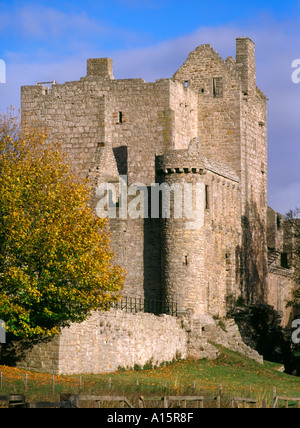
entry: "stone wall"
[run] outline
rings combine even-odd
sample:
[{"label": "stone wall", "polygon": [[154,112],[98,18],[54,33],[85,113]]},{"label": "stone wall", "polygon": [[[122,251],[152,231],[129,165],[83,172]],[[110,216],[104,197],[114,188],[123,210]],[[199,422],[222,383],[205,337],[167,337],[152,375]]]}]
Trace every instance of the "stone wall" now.
[{"label": "stone wall", "polygon": [[282,316],[281,321],[283,327],[290,327],[293,320],[294,310],[292,307],[286,307],[288,301],[292,300],[292,293],[295,288],[295,282],[293,274],[290,270],[274,266],[269,269],[268,280],[268,286],[269,290],[268,295],[268,304],[273,306],[275,310],[279,312]]},{"label": "stone wall", "polygon": [[220,355],[220,350],[210,342],[222,345],[236,352],[262,363],[263,359],[257,352],[245,344],[233,319],[214,320],[210,315],[198,316],[191,311],[179,314],[178,318],[166,315],[156,316],[152,314],[139,312],[134,314],[114,309],[109,312],[103,313],[94,313],[84,322],[80,324],[74,324],[69,328],[65,328],[59,336],[50,341],[36,345],[17,362],[17,366],[30,370],[58,374],[97,374],[113,372],[121,368],[132,368],[136,365],[142,367],[149,363],[158,366],[163,362],[172,361],[180,358],[185,359],[201,359],[205,358],[214,359]]},{"label": "stone wall", "polygon": [[[186,150],[174,150],[168,151],[157,159],[157,168],[162,185],[167,185],[171,188],[177,186],[174,194],[180,190],[184,195],[184,187],[189,185],[192,190],[193,211],[198,213],[193,219],[185,215],[178,217],[172,202],[169,218],[162,219],[161,232],[161,252],[164,269],[162,276],[162,285],[166,298],[177,301],[181,309],[193,309],[195,314],[202,314],[209,313],[218,317],[224,316],[229,308],[228,304],[233,303],[239,296],[239,271],[236,255],[240,246],[240,204],[239,179],[231,169],[215,161],[208,161],[201,153],[200,143],[195,138]],[[186,198],[182,198],[184,213],[186,208]]]},{"label": "stone wall", "polygon": [[269,269],[268,278],[268,294],[267,303],[273,306],[275,310],[281,314],[281,322],[283,327],[290,326],[296,313],[296,309],[292,307],[287,307],[287,302],[291,300],[293,291],[296,287],[296,282],[294,276],[294,263],[295,239],[291,223],[286,220],[284,216],[276,212],[268,206],[267,226],[268,260]]},{"label": "stone wall", "polygon": [[69,328],[64,328],[61,334],[50,343],[45,343],[35,346],[18,365],[30,369],[59,374],[101,373],[117,371],[118,367],[133,368],[135,364],[142,366],[151,361],[154,366],[166,361],[171,361],[177,358],[187,358],[187,332],[181,328],[181,323],[177,318],[166,315],[157,316],[140,312],[133,314],[118,310],[112,310],[106,313],[95,313],[82,324],[74,324]]},{"label": "stone wall", "polygon": [[[186,231],[184,221],[166,223],[167,233],[163,222],[156,218],[115,218],[109,222],[112,238],[111,243],[116,262],[127,270],[123,295],[159,299],[164,298],[167,276],[169,283],[167,294],[177,300],[183,294],[198,305],[197,312],[221,315],[226,313],[229,296],[233,302],[243,288],[246,300],[265,298],[267,249],[266,244],[267,171],[266,118],[266,97],[256,88],[254,43],[248,38],[237,38],[236,43],[236,59],[230,57],[225,60],[209,45],[201,45],[194,50],[175,74],[170,79],[159,79],[153,83],[147,83],[142,79],[114,79],[112,62],[110,58],[88,59],[87,64],[87,75],[78,81],[52,85],[51,91],[41,85],[22,87],[21,106],[23,120],[30,118],[49,128],[49,140],[60,140],[72,167],[78,175],[89,177],[94,188],[104,182],[117,183],[120,175],[127,177],[127,184],[141,183],[149,189],[158,181],[156,163],[158,156],[164,156],[170,160],[170,152],[175,159],[170,168],[202,168],[202,160],[205,156],[207,174],[179,173],[162,175],[166,183],[201,181],[209,198],[209,206],[205,207],[204,226],[200,231]],[[197,152],[190,154],[190,142],[199,139],[201,143]],[[184,290],[179,288],[186,282]]]},{"label": "stone wall", "polygon": [[[201,45],[191,52],[185,62],[173,76],[174,80],[181,82],[188,82],[189,88],[193,89],[198,95],[198,135],[202,144],[203,153],[207,158],[216,160],[228,165],[239,174],[240,168],[240,87],[240,80],[238,75],[234,70],[232,64],[223,60],[217,52],[209,45]],[[216,79],[218,79],[218,92],[215,86]]]},{"label": "stone wall", "polygon": [[198,93],[198,136],[201,141],[203,154],[209,159],[216,160],[231,167],[239,177],[241,186],[240,201],[243,231],[241,255],[241,282],[243,286],[243,297],[248,301],[265,301],[267,294],[266,288],[267,278],[266,214],[267,206],[267,128],[266,107],[267,97],[256,87],[255,64],[255,47],[252,40],[243,37],[236,40],[236,58],[230,57],[225,60],[209,45],[201,45],[191,52],[185,62],[173,76],[175,80],[186,84]]}]

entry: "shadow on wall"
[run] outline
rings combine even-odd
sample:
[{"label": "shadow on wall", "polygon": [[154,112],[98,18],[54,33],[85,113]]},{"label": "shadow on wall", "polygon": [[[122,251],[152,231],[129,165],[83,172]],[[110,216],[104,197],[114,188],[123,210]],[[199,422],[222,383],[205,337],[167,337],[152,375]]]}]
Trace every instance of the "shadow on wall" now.
[{"label": "shadow on wall", "polygon": [[249,346],[254,349],[268,361],[276,362],[284,364],[286,373],[292,374],[293,368],[293,362],[290,343],[285,337],[283,328],[281,326],[281,318],[279,313],[270,305],[258,304],[252,304],[250,305],[240,305],[235,307],[231,314],[238,326],[244,342]]},{"label": "shadow on wall", "polygon": [[0,343],[0,365],[6,365],[12,367],[16,366],[18,362],[23,360],[28,352],[34,348],[37,345],[41,343],[50,343],[55,340],[55,337],[41,337],[33,339],[22,339],[17,337],[10,333],[7,333],[6,344],[2,345]]},{"label": "shadow on wall", "polygon": [[266,226],[259,213],[256,203],[246,204],[245,215],[242,216],[242,248],[237,250],[237,257],[239,254],[240,260],[241,284],[241,295],[247,304],[258,303],[266,303],[267,289],[267,254],[266,231]]},{"label": "shadow on wall", "polygon": [[161,243],[160,220],[159,218],[151,218],[151,188],[148,186],[148,209],[149,207],[148,218],[144,218],[144,292],[145,300],[163,300],[164,298],[161,287]]},{"label": "shadow on wall", "polygon": [[127,167],[128,161],[128,153],[127,146],[120,146],[112,149],[115,156],[116,161],[119,174],[119,175],[123,175],[123,176],[128,174],[128,165]]}]

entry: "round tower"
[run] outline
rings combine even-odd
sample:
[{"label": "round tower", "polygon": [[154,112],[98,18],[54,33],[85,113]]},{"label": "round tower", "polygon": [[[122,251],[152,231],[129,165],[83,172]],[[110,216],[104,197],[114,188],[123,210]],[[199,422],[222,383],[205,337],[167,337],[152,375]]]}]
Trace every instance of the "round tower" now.
[{"label": "round tower", "polygon": [[179,310],[191,309],[198,314],[207,314],[207,302],[205,290],[204,271],[204,247],[205,243],[204,222],[206,198],[206,188],[204,180],[206,172],[205,167],[205,159],[200,153],[200,146],[199,141],[195,139],[190,144],[188,150],[171,150],[158,157],[157,166],[157,173],[161,194],[161,252],[163,296],[167,304],[172,301],[176,301]]}]

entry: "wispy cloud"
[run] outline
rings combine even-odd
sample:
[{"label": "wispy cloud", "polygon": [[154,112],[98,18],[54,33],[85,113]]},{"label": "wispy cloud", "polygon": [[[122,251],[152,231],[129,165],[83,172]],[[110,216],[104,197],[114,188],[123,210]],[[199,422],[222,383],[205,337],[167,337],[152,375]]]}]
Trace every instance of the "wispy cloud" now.
[{"label": "wispy cloud", "polygon": [[[0,36],[3,39],[17,36],[19,43],[20,50],[24,50],[24,42],[25,44],[25,49],[34,43],[44,47],[45,50],[55,49],[57,56],[59,51],[65,52],[76,52],[82,45],[91,47],[100,46],[104,48],[111,44],[112,41],[121,40],[124,45],[127,42],[132,45],[141,43],[148,35],[125,27],[115,26],[98,17],[93,17],[84,12],[77,13],[77,12],[59,10],[49,6],[28,4],[20,7],[11,8],[7,10],[0,11]],[[18,45],[17,41],[14,45]]]},{"label": "wispy cloud", "polygon": [[7,31],[17,31],[23,37],[27,39],[34,38],[51,39],[52,37],[57,38],[61,37],[66,34],[77,32],[80,34],[83,30],[86,33],[101,34],[107,31],[105,24],[100,25],[100,23],[92,19],[85,13],[78,14],[70,13],[66,13],[62,11],[41,5],[37,6],[29,5],[16,8],[6,11],[0,12],[0,34],[7,34]]},{"label": "wispy cloud", "polygon": [[[33,59],[29,53],[20,52],[7,52],[7,85],[0,85],[0,110],[5,109],[9,103],[19,107],[20,86],[26,84],[35,84],[35,81],[56,80],[60,83],[69,80],[76,80],[85,75],[87,57],[110,56],[114,62],[114,74],[116,78],[142,77],[147,81],[154,81],[158,78],[171,77],[183,63],[191,51],[201,44],[210,43],[224,59],[228,56],[235,56],[235,37],[246,36],[252,38],[256,45],[257,75],[257,84],[269,98],[268,105],[269,182],[269,197],[271,206],[278,211],[284,212],[300,204],[300,180],[299,169],[300,147],[299,143],[300,127],[300,84],[296,85],[291,80],[292,69],[291,64],[293,59],[300,57],[297,19],[287,24],[268,17],[242,26],[233,25],[214,27],[202,27],[188,35],[158,43],[136,48],[118,50],[114,48],[107,48],[110,37],[116,37],[111,27],[89,17],[83,14],[74,14],[68,17],[68,22],[64,23],[64,13],[47,8],[38,10],[30,17],[24,9],[17,16],[23,32],[29,37],[52,37],[60,42],[66,34],[66,43],[70,45],[64,57],[40,45]],[[88,35],[103,34],[104,44],[95,43]],[[43,10],[51,13],[43,17]],[[0,16],[0,27],[5,11]],[[26,26],[32,27],[29,35]],[[16,22],[7,25],[17,26]],[[133,32],[132,37],[139,36]],[[123,29],[119,29],[119,36]],[[81,35],[86,34],[86,38]]]}]

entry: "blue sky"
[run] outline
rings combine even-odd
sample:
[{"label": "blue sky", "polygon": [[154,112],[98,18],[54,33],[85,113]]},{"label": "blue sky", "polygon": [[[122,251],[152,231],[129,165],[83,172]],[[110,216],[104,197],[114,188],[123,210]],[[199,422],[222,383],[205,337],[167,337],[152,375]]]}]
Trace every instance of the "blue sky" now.
[{"label": "blue sky", "polygon": [[38,81],[56,80],[60,83],[70,80],[76,80],[86,75],[86,58],[108,56],[114,60],[114,78],[143,77],[147,82],[163,77],[171,77],[182,64],[190,52],[202,43],[209,43],[224,59],[228,56],[235,56],[235,38],[242,36],[249,36],[256,44],[257,84],[268,97],[269,201],[269,206],[282,213],[300,205],[300,85],[292,82],[292,61],[300,57],[300,1],[209,1],[146,0],[64,1],[0,1],[0,58],[6,62],[6,83],[0,83],[0,111],[5,111],[10,105],[20,108],[20,87]]}]

